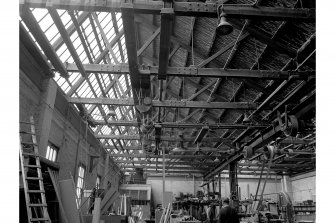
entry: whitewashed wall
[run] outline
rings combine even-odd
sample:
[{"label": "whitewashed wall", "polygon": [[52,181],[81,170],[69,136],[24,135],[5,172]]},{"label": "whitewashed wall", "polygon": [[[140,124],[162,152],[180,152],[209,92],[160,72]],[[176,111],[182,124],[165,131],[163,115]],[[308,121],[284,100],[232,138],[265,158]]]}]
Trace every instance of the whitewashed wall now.
[{"label": "whitewashed wall", "polygon": [[312,200],[316,201],[315,194],[316,196],[316,175],[315,171],[313,172],[304,174],[294,177],[291,178],[292,190],[293,202],[300,202],[306,200]]},{"label": "whitewashed wall", "polygon": [[[193,194],[199,190],[203,191],[203,189],[207,190],[207,187],[200,187],[203,183],[201,179],[195,179],[194,183],[192,177],[166,177],[165,190],[172,192],[174,197],[179,196],[181,191],[184,194],[190,193]],[[162,177],[147,177],[147,184],[150,184],[152,189],[152,198],[155,205],[160,204],[162,200]],[[249,193],[255,195],[258,181],[258,178],[241,178],[237,181],[241,192],[241,199],[243,200],[247,198],[247,189],[249,184]],[[263,194],[271,194],[280,192],[282,189],[280,179],[282,178],[278,177],[278,179],[270,179],[267,183]],[[229,182],[228,178],[222,178],[221,183],[221,190],[222,196],[229,196],[230,192],[229,186]],[[276,199],[276,195],[268,195],[265,197]],[[264,182],[262,181],[260,191]],[[209,189],[212,191],[212,184]],[[216,191],[218,191],[217,184]]]}]

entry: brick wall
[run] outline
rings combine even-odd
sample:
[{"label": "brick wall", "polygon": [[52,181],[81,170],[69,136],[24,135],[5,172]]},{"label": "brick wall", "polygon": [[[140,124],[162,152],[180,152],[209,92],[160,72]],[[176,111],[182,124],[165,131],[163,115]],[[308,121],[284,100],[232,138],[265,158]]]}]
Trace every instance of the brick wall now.
[{"label": "brick wall", "polygon": [[[83,126],[78,132],[78,127],[73,126],[69,120],[69,117],[64,116],[62,113],[55,108],[53,111],[51,126],[49,137],[49,142],[53,144],[59,148],[58,156],[56,160],[60,166],[59,175],[59,180],[69,179],[73,176],[77,176],[78,164],[81,163],[86,166],[85,184],[87,189],[92,189],[95,185],[98,174],[103,179],[105,174],[104,171],[105,160],[106,154],[102,149],[96,146],[92,146],[90,143],[86,143],[86,139],[85,134],[86,130]],[[39,119],[40,111],[41,86],[36,86],[35,81],[30,81],[30,76],[25,74],[24,71],[20,70],[20,121],[28,121],[30,116],[33,115],[36,124],[37,140],[39,140],[39,134],[40,134],[37,123]],[[108,174],[105,180],[111,182],[112,186],[118,188],[120,176],[116,173],[117,169],[110,160],[109,165]],[[101,156],[93,162],[98,162],[96,166],[90,174],[89,169],[89,158],[88,154]]]}]

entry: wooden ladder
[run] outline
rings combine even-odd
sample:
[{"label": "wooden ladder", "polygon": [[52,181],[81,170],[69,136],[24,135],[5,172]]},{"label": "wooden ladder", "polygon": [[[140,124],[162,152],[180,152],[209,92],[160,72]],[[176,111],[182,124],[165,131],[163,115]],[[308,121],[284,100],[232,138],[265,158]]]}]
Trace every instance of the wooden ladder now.
[{"label": "wooden ladder", "polygon": [[[20,164],[25,196],[27,211],[28,218],[28,222],[36,223],[34,222],[44,223],[46,222],[51,223],[51,221],[48,213],[46,200],[44,187],[39,154],[35,131],[34,120],[32,116],[30,118],[30,122],[20,122]],[[30,130],[24,130],[29,128],[27,125],[31,125],[30,126]],[[22,129],[21,126],[25,126],[27,127]],[[24,138],[27,141],[23,141]]]}]

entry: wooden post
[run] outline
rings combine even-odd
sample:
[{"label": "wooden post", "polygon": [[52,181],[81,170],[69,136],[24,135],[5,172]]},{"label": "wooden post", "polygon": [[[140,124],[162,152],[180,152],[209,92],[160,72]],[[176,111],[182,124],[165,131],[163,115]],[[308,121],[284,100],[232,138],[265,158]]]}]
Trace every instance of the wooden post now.
[{"label": "wooden post", "polygon": [[107,178],[108,179],[106,175],[107,175],[109,167],[109,154],[106,154],[106,157],[104,169],[104,176],[103,185],[103,189],[107,190],[107,180],[108,182]]},{"label": "wooden post", "polygon": [[232,205],[234,208],[238,208],[238,192],[237,175],[237,163],[238,162],[234,161],[229,164],[229,175],[230,193],[230,197],[232,201]]},{"label": "wooden post", "polygon": [[52,78],[48,78],[43,81],[43,89],[41,98],[40,103],[40,112],[38,124],[39,148],[39,152],[40,156],[45,157],[46,155],[47,148],[49,139],[49,135],[51,127],[53,114],[54,105],[57,91],[57,87],[58,87],[56,83]]},{"label": "wooden post", "polygon": [[94,207],[93,214],[92,223],[99,223],[100,221],[100,208],[101,198],[97,197],[95,198]]},{"label": "wooden post", "polygon": [[210,190],[210,185],[209,184],[210,182],[208,180],[207,187],[207,194],[209,194]]},{"label": "wooden post", "polygon": [[[165,185],[165,148],[164,146],[162,150],[163,154],[163,180],[162,184],[163,184],[162,200],[162,208],[164,208],[164,201]],[[158,144],[160,143],[156,142],[156,146],[158,149]]]},{"label": "wooden post", "polygon": [[194,193],[194,196],[196,196],[196,192],[195,183],[194,174],[193,176],[193,187],[194,191],[193,189]]},{"label": "wooden post", "polygon": [[219,191],[219,196],[220,206],[220,210],[222,206],[221,197],[222,199],[221,188],[221,173],[219,173],[218,176]]},{"label": "wooden post", "polygon": [[287,174],[286,172],[282,173],[284,174],[282,177],[282,190],[287,193],[291,196],[292,196],[292,186],[290,178]]}]

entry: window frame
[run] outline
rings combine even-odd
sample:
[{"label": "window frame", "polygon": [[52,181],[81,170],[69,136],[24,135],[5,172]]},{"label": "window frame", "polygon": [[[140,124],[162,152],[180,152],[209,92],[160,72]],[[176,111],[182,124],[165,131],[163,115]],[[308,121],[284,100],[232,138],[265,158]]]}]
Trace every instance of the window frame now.
[{"label": "window frame", "polygon": [[59,149],[60,148],[51,143],[48,143],[45,158],[53,162],[56,162],[58,157]]},{"label": "window frame", "polygon": [[101,183],[102,177],[99,175],[97,175],[96,181],[95,185],[97,189],[99,189],[101,185]]},{"label": "window frame", "polygon": [[77,202],[77,206],[79,207],[81,203],[81,201],[84,191],[84,186],[85,182],[84,182],[86,171],[86,166],[84,164],[80,163],[78,166],[78,170],[77,181],[76,188]]}]

